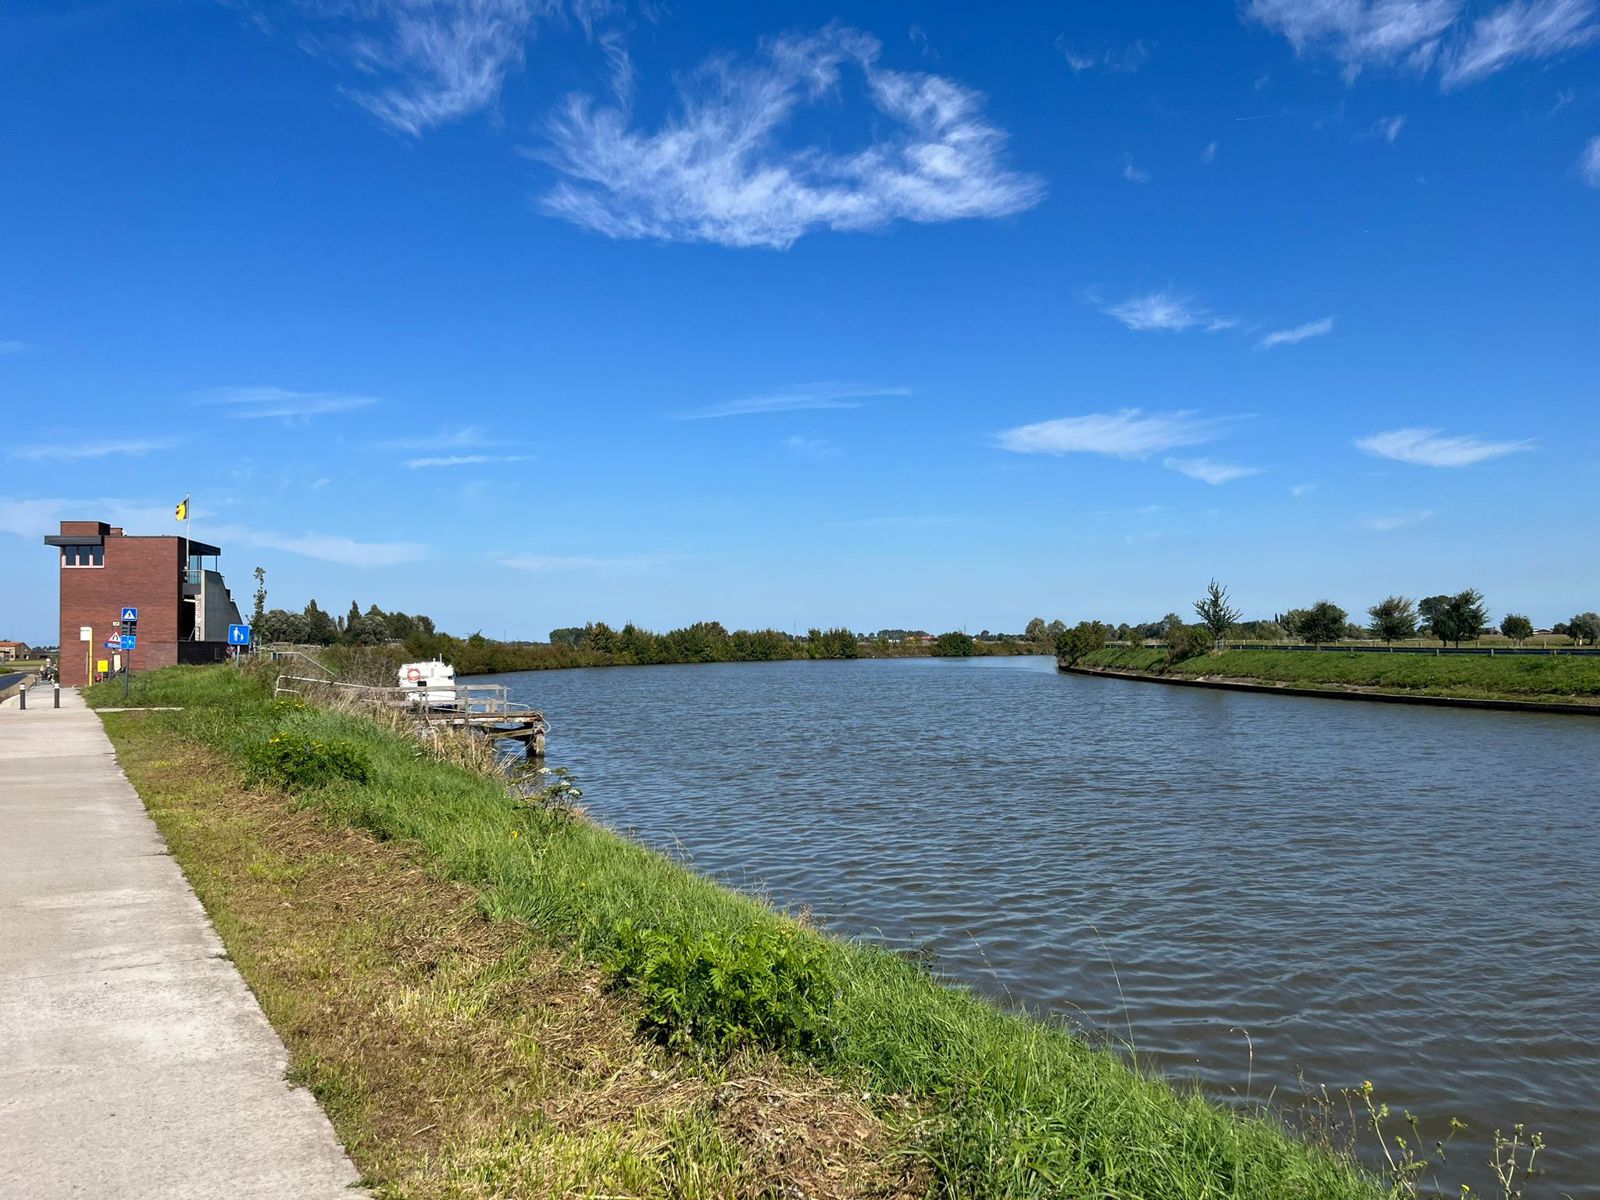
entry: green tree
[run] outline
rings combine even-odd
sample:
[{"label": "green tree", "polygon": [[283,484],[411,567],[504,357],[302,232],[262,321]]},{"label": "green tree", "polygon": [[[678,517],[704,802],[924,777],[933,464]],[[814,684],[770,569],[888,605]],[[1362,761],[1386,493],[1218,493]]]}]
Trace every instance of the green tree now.
[{"label": "green tree", "polygon": [[1031,642],[1046,643],[1049,639],[1046,622],[1042,617],[1035,617],[1027,622],[1024,632],[1024,637]]},{"label": "green tree", "polygon": [[1209,629],[1202,625],[1188,625],[1180,623],[1175,626],[1169,626],[1166,635],[1166,661],[1171,663],[1206,654],[1212,649],[1214,643]]},{"label": "green tree", "polygon": [[343,619],[340,625],[341,640],[350,645],[355,642],[357,627],[362,619],[362,612],[357,603],[353,599],[348,613]]},{"label": "green tree", "polygon": [[975,640],[965,632],[951,631],[939,635],[934,642],[933,655],[944,657],[968,657],[973,655],[975,650]]},{"label": "green tree", "polygon": [[1576,643],[1593,645],[1600,641],[1600,614],[1593,612],[1586,612],[1574,616],[1567,624],[1568,635],[1573,638]]},{"label": "green tree", "polygon": [[596,622],[585,626],[584,641],[586,647],[602,654],[614,654],[618,647],[617,634],[605,622]]},{"label": "green tree", "polygon": [[253,598],[253,606],[251,622],[253,628],[260,626],[266,611],[265,607],[267,596],[265,584],[265,569],[258,565],[253,572],[256,583],[256,587]]},{"label": "green tree", "polygon": [[253,635],[258,643],[278,642],[296,644],[308,642],[306,618],[301,614],[273,608],[265,612],[260,618],[253,621]]},{"label": "green tree", "polygon": [[1370,630],[1374,636],[1389,644],[1414,636],[1417,628],[1417,612],[1412,600],[1403,596],[1394,595],[1386,598],[1369,608],[1368,612],[1371,619]]},{"label": "green tree", "polygon": [[1104,648],[1112,631],[1099,621],[1082,621],[1069,630],[1064,630],[1055,638],[1055,647],[1058,658],[1066,661],[1069,665],[1074,664],[1085,655]]},{"label": "green tree", "polygon": [[549,640],[550,644],[561,644],[576,647],[580,644],[584,633],[584,628],[575,626],[554,629],[550,631]]},{"label": "green tree", "polygon": [[1228,629],[1242,618],[1242,612],[1230,604],[1227,590],[1213,578],[1209,583],[1206,595],[1201,599],[1194,602],[1193,607],[1202,624],[1212,635],[1214,647],[1221,650]]},{"label": "green tree", "polygon": [[1453,628],[1449,614],[1450,596],[1441,594],[1424,598],[1418,602],[1419,628],[1440,640],[1443,645],[1451,640]]},{"label": "green tree", "polygon": [[1294,610],[1289,615],[1296,618],[1295,627],[1292,631],[1305,642],[1315,645],[1336,642],[1346,634],[1347,612],[1328,600],[1319,600],[1306,610]]},{"label": "green tree", "polygon": [[1530,619],[1526,615],[1518,614],[1506,614],[1500,625],[1500,632],[1519,646],[1533,633],[1533,626]]},{"label": "green tree", "polygon": [[338,630],[331,616],[319,607],[313,598],[308,603],[304,611],[305,629],[305,639],[307,643],[318,645],[330,645],[338,640]]},{"label": "green tree", "polygon": [[1450,597],[1445,610],[1449,632],[1454,643],[1459,646],[1462,640],[1476,639],[1489,625],[1488,613],[1482,593],[1469,588]]}]

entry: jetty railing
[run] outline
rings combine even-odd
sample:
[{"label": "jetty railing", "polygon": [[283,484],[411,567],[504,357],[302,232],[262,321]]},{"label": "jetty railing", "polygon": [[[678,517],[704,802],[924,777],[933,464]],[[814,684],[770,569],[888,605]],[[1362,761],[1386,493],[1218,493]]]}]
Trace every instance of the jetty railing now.
[{"label": "jetty railing", "polygon": [[[495,739],[523,741],[528,756],[543,755],[549,727],[542,711],[510,699],[508,688],[502,684],[443,684],[436,682],[421,687],[379,686],[280,673],[274,684],[274,698],[293,694],[303,699],[318,697],[337,697],[352,703],[405,713],[424,726],[463,730]],[[451,701],[440,700],[441,693],[453,696]]]}]

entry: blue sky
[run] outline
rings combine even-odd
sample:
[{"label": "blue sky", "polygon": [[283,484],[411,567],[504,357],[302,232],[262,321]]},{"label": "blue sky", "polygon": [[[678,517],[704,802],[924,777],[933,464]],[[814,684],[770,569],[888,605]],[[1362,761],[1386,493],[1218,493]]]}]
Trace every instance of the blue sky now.
[{"label": "blue sky", "polygon": [[1252,616],[1329,597],[1355,612],[1392,591],[1417,596],[1471,585],[1542,624],[1600,605],[1600,568],[1588,542],[1600,513],[1600,0],[1247,0],[1240,4],[674,6],[594,0],[362,0],[352,3],[23,3],[0,14],[0,398],[7,436],[0,454],[0,636],[45,640],[54,632],[55,567],[39,538],[67,516],[168,533],[173,503],[192,493],[195,536],[220,542],[236,596],[265,565],[273,605],[372,603],[433,614],[447,629],[529,637],[582,620],[1017,629],[1030,617],[1149,619],[1186,606],[1215,574]]}]

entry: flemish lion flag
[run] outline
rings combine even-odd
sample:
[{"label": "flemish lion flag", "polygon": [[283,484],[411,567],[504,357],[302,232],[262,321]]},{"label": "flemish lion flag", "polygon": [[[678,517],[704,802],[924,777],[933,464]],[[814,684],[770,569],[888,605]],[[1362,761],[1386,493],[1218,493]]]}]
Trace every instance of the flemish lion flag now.
[{"label": "flemish lion flag", "polygon": [[188,519],[189,496],[186,495],[183,501],[177,504],[175,510],[175,516],[178,521],[184,521]]}]

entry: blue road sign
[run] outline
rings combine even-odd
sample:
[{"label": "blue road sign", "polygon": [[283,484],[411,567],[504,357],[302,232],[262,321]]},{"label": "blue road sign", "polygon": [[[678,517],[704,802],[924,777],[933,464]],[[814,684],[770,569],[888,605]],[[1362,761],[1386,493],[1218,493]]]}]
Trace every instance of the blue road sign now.
[{"label": "blue road sign", "polygon": [[228,644],[234,646],[248,646],[251,642],[251,627],[246,624],[230,624],[228,628]]},{"label": "blue road sign", "polygon": [[130,634],[125,634],[120,636],[120,647],[123,651],[136,649],[137,641],[136,635]]},{"label": "blue road sign", "polygon": [[104,648],[114,650],[121,650],[122,646],[120,637],[115,637],[107,640],[103,643]]},{"label": "blue road sign", "polygon": [[138,607],[124,606],[121,610],[120,620],[124,622],[136,622],[138,619]]}]

